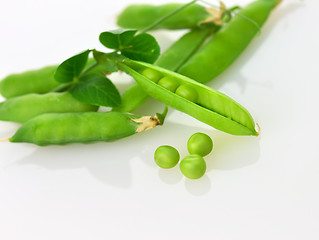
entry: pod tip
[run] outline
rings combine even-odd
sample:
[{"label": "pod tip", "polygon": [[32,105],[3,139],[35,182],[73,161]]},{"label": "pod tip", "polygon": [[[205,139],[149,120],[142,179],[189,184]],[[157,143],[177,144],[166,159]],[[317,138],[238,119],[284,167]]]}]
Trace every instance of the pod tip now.
[{"label": "pod tip", "polygon": [[256,122],[257,129],[256,136],[259,136],[260,134],[261,129],[259,124],[257,123]]},{"label": "pod tip", "polygon": [[8,137],[6,138],[0,139],[0,142],[9,141],[11,139]]}]

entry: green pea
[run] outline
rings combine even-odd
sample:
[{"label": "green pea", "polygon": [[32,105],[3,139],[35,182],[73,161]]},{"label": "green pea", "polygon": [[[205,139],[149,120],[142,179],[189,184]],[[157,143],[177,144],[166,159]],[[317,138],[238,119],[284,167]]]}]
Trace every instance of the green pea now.
[{"label": "green pea", "polygon": [[158,83],[158,85],[159,85],[172,92],[176,92],[175,91],[179,85],[179,84],[174,78],[170,77],[166,77],[168,76],[161,78]]},{"label": "green pea", "polygon": [[194,154],[193,154],[186,156],[180,163],[180,169],[184,176],[191,179],[197,179],[203,176],[206,170],[206,163],[204,159],[200,155]]},{"label": "green pea", "polygon": [[213,143],[210,137],[207,135],[203,133],[198,132],[198,133],[193,134],[189,139],[187,143],[187,147],[190,154],[195,154],[199,155],[203,157],[207,155],[212,151],[213,147]]},{"label": "green pea", "polygon": [[146,77],[152,81],[156,83],[162,78],[162,75],[157,71],[155,71],[149,68],[148,68],[144,70],[143,69],[142,75]]},{"label": "green pea", "polygon": [[188,85],[182,84],[176,89],[175,93],[180,96],[190,101],[195,103],[197,101],[198,95],[196,91],[190,86]]},{"label": "green pea", "polygon": [[159,167],[167,169],[176,166],[180,158],[179,152],[173,147],[172,146],[164,145],[157,148],[154,154],[154,159],[156,163]]}]

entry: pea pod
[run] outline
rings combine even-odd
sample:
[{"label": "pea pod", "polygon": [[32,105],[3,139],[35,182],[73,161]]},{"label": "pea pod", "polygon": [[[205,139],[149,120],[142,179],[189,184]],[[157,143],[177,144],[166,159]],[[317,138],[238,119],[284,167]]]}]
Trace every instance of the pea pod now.
[{"label": "pea pod", "polygon": [[[182,7],[185,4],[173,3],[167,3],[169,4],[158,5],[158,6],[147,4],[141,4],[131,5],[124,9],[118,17],[117,21],[117,25],[123,28],[142,29],[147,27],[161,18]],[[156,27],[152,29],[187,29],[194,28],[198,27],[199,23],[203,20],[210,16],[208,12],[205,11],[205,7],[197,4],[193,4],[172,16],[156,26]]]},{"label": "pea pod", "polygon": [[21,73],[16,74],[12,74],[6,77],[0,81],[0,92],[2,96],[6,98],[10,98],[30,93],[45,93],[50,91],[61,84],[55,80],[53,76],[57,66],[53,65],[54,66],[48,66],[40,69],[28,71]]},{"label": "pea pod", "polygon": [[[202,83],[208,82],[220,74],[236,60],[241,53],[247,46],[252,39],[257,33],[269,15],[271,11],[281,0],[259,0],[250,4],[237,13],[237,14],[230,22],[225,24],[211,39],[195,52],[181,65],[176,69],[170,68],[170,69],[195,80]],[[147,99],[147,98],[140,88],[135,85],[125,91],[123,95],[123,102],[122,107],[118,110],[131,112]],[[184,48],[186,52],[188,48],[192,43],[190,41],[189,44],[185,43]],[[168,64],[164,65],[158,64],[156,65],[167,68]],[[134,24],[135,19],[131,19],[131,23]],[[181,46],[183,47],[184,42],[181,42]],[[173,45],[171,51],[174,52],[174,49]],[[133,13],[134,8],[130,9]],[[183,56],[183,53],[178,53],[182,56]],[[125,15],[125,11],[121,14]],[[131,105],[132,102],[136,103]]]},{"label": "pea pod", "polygon": [[[182,36],[179,40],[174,43],[162,54],[160,56],[154,64],[172,71],[176,71],[197,51],[206,39],[219,29],[217,26],[210,28],[194,29]],[[127,89],[122,95],[122,102],[121,106],[113,109],[115,111],[127,112],[131,112],[141,105],[144,102],[148,99],[148,96],[138,84],[134,84]]]},{"label": "pea pod", "polygon": [[[120,68],[132,76],[148,95],[164,103],[197,119],[217,129],[233,135],[258,135],[255,129],[255,123],[252,117],[246,109],[226,95],[199,83],[189,78],[171,71],[146,63],[126,59],[118,64]],[[188,89],[189,94],[179,95],[167,89],[160,84],[161,80],[157,83],[146,77],[141,74],[145,69],[150,69],[161,74],[163,78],[168,78],[177,83],[177,90],[181,85]],[[195,95],[196,100],[192,102],[187,95]]]},{"label": "pea pod", "polygon": [[55,144],[54,145],[72,143],[87,143],[97,141],[114,141],[152,128],[163,123],[159,115],[152,117],[140,117],[128,114],[116,112],[86,112],[84,113],[50,113],[41,115],[31,119],[22,125],[14,135],[8,140],[12,142],[22,142],[33,143],[41,146]]},{"label": "pea pod", "polygon": [[[59,65],[53,65],[47,66],[42,68],[14,74],[9,75],[0,81],[0,94],[5,98],[10,98],[27,94],[32,93],[36,93],[41,94],[49,92],[61,86],[61,83],[56,81],[54,78],[54,74],[58,66]],[[92,57],[88,61],[87,66],[92,65],[95,61]]]},{"label": "pea pod", "polygon": [[202,83],[206,83],[216,77],[232,64],[248,45],[254,37],[260,30],[260,28],[264,23],[275,6],[280,3],[281,0],[258,0],[253,2],[235,14],[231,21],[224,26],[214,35],[212,39],[208,42],[181,67],[178,72],[181,74],[197,80]]},{"label": "pea pod", "polygon": [[61,93],[34,94],[29,94],[12,98],[0,103],[0,120],[22,123],[34,117],[44,113],[72,112],[76,112],[97,111],[98,107],[80,102],[73,98],[71,94],[67,92]]}]

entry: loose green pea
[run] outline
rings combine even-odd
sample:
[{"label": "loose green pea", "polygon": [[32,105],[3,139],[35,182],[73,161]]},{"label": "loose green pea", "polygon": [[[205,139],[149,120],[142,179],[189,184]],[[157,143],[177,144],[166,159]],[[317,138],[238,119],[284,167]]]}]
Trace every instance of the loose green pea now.
[{"label": "loose green pea", "polygon": [[180,165],[180,169],[184,176],[191,179],[197,179],[203,176],[206,170],[206,163],[202,156],[196,154],[192,154],[187,156],[181,161]]},{"label": "loose green pea", "polygon": [[154,159],[156,163],[159,167],[167,169],[176,166],[180,158],[179,152],[173,147],[168,145],[164,145],[157,148],[154,154]]},{"label": "loose green pea", "polygon": [[176,92],[175,91],[179,85],[179,84],[174,78],[170,77],[164,77],[159,80],[158,85],[159,85],[172,92]]},{"label": "loose green pea", "polygon": [[142,75],[146,77],[152,81],[156,83],[162,78],[162,75],[157,71],[155,71],[149,68],[148,68],[144,70],[143,69]]},{"label": "loose green pea", "polygon": [[197,101],[198,95],[196,91],[191,87],[187,85],[183,84],[184,85],[181,85],[177,88],[175,93],[180,96],[190,101],[195,103]]},{"label": "loose green pea", "polygon": [[187,147],[190,154],[197,154],[203,157],[207,155],[212,151],[213,147],[213,143],[210,137],[207,135],[203,133],[198,132],[198,133],[193,134],[189,139],[187,143]]}]

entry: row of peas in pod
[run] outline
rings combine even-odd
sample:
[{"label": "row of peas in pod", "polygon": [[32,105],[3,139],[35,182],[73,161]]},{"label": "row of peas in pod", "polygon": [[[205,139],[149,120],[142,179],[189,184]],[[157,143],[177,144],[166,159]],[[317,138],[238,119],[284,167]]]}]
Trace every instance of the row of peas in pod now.
[{"label": "row of peas in pod", "polygon": [[[187,147],[189,154],[183,158],[180,162],[179,166],[181,171],[185,177],[192,179],[199,179],[205,174],[206,170],[206,163],[203,157],[207,155],[212,151],[213,147],[213,142],[211,138],[207,135],[199,132],[192,135],[189,139],[187,143]],[[166,169],[172,168],[177,165],[180,159],[180,155],[177,149],[168,145],[164,145],[157,148],[154,154],[154,159],[156,164],[160,167]]]},{"label": "row of peas in pod", "polygon": [[179,84],[179,82],[174,78],[169,76],[165,76],[161,75],[158,71],[155,71],[149,68],[147,68],[142,72],[142,76],[143,75],[155,83],[172,92],[192,102],[196,102],[197,98],[197,93],[191,86],[183,84]]}]

